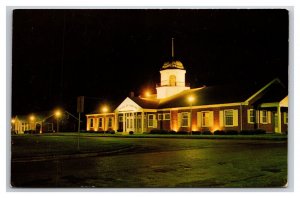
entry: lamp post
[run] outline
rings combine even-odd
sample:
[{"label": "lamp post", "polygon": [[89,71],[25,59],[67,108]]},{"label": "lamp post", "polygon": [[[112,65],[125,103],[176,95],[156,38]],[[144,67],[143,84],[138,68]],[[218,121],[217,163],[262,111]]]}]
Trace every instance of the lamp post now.
[{"label": "lamp post", "polygon": [[29,117],[30,123],[30,130],[33,130],[34,126],[34,123],[35,117],[36,116],[32,115]]},{"label": "lamp post", "polygon": [[192,136],[192,107],[193,101],[196,99],[192,96],[190,96],[189,95],[188,100],[190,104],[190,133]]},{"label": "lamp post", "polygon": [[106,112],[108,112],[108,107],[107,106],[103,106],[101,110],[104,114],[104,124],[103,122],[104,126],[104,131],[107,131],[105,130],[106,128]]},{"label": "lamp post", "polygon": [[61,115],[61,114],[60,110],[56,110],[55,115],[55,116],[57,119],[57,132],[59,132],[59,118]]}]

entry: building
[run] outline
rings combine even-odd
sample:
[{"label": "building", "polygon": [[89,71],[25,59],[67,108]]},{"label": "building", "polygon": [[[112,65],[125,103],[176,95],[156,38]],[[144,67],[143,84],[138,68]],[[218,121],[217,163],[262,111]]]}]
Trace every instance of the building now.
[{"label": "building", "polygon": [[34,114],[24,115],[17,115],[12,118],[11,125],[11,130],[13,134],[36,133],[34,134],[43,133],[57,132],[61,131],[65,132],[72,131],[76,131],[78,128],[78,118],[77,118],[73,115],[67,111],[59,112],[61,111],[52,112],[54,111],[48,111],[44,112],[39,112]]},{"label": "building", "polygon": [[238,131],[260,129],[270,132],[283,133],[287,133],[288,127],[288,93],[287,88],[283,85],[279,79],[275,79],[264,85],[254,84],[243,85],[238,83],[233,85],[205,86],[191,89],[185,81],[186,70],[180,61],[174,59],[174,51],[172,46],[172,60],[168,62],[164,63],[160,71],[161,81],[156,87],[157,94],[146,97],[132,95],[128,97],[112,111],[105,111],[92,114],[87,114],[87,131],[106,131],[113,130],[128,134],[131,130],[135,133],[141,133],[159,129],[178,131],[199,131],[234,130]]}]

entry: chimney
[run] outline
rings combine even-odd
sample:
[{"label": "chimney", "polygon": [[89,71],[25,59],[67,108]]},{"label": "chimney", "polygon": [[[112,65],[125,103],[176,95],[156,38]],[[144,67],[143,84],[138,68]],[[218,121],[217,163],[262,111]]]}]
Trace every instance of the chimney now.
[{"label": "chimney", "polygon": [[134,96],[134,92],[132,90],[129,95],[130,98],[133,98]]}]

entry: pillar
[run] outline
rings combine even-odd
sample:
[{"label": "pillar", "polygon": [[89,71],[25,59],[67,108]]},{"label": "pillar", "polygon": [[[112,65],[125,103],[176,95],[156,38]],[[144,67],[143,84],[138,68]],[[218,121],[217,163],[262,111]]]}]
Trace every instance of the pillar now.
[{"label": "pillar", "polygon": [[141,126],[142,124],[141,129],[143,134],[144,130],[144,113],[142,110],[141,115],[141,120],[142,118],[141,122]]},{"label": "pillar", "polygon": [[282,132],[281,129],[281,110],[279,105],[277,108],[277,113],[278,117],[277,115],[278,121],[277,120],[278,125],[278,132],[281,133]]}]

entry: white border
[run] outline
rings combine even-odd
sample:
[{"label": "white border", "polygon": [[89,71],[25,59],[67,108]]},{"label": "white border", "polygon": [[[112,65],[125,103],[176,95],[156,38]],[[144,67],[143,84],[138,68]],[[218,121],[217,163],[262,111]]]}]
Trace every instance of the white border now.
[{"label": "white border", "polygon": [[[8,12],[12,7],[6,9],[6,6],[28,6],[27,8],[46,6],[48,8],[57,8],[63,6],[68,6],[68,8],[79,8],[73,6],[89,6],[81,8],[98,8],[96,6],[110,6],[106,8],[125,6],[129,7],[138,6],[134,8],[143,8],[151,6],[151,8],[160,8],[167,6],[171,8],[250,8],[254,6],[259,6],[263,8],[271,7],[276,8],[284,6],[290,10],[290,58],[289,78],[290,82],[289,86],[290,104],[290,130],[292,127],[296,131],[300,131],[300,127],[293,124],[295,120],[299,120],[299,104],[300,99],[297,92],[293,90],[298,87],[298,80],[293,76],[299,74],[298,70],[299,66],[294,66],[294,61],[291,57],[295,57],[295,63],[298,63],[299,51],[299,39],[294,41],[294,35],[300,35],[296,25],[294,34],[293,32],[294,28],[293,25],[299,24],[299,2],[296,0],[280,0],[268,1],[264,0],[244,1],[239,1],[235,0],[229,1],[216,0],[218,1],[209,0],[198,2],[191,0],[180,1],[174,0],[171,4],[165,0],[147,0],[142,2],[137,0],[128,0],[124,1],[120,0],[113,1],[109,0],[99,2],[92,0],[79,1],[77,0],[67,0],[63,1],[53,0],[37,1],[29,0],[25,1],[17,0],[2,0],[0,3],[0,11],[1,29],[7,31],[0,31],[1,37],[1,55],[0,59],[2,63],[0,69],[0,85],[1,91],[6,93],[6,97],[2,97],[0,109],[6,109],[6,113],[1,110],[1,120],[6,121],[4,125],[1,124],[2,134],[8,129],[10,119],[10,115],[8,110],[10,106],[10,97],[11,91],[9,86],[11,70],[9,66],[11,62],[10,59],[11,55],[10,50],[11,46],[8,41],[11,37],[10,36],[11,31],[9,22],[11,19]],[[285,189],[215,189],[209,189],[204,191],[232,191],[257,192],[274,191],[267,195],[264,193],[256,193],[255,196],[265,196],[280,197],[285,196],[292,197],[299,196],[299,184],[292,186],[289,183],[289,187]],[[299,132],[294,134],[289,133],[289,160],[294,154],[294,149],[299,151],[299,146],[294,143],[294,139],[299,141]],[[9,153],[8,151],[9,147],[4,145],[9,141],[9,137],[1,139],[2,162],[6,160],[6,169],[9,162],[7,162]],[[1,197],[12,196],[3,191],[8,191],[7,178],[3,177],[9,170],[1,173],[4,181],[1,186]],[[149,194],[143,193],[122,193],[117,196],[136,196],[151,197],[159,195],[161,193],[153,193]],[[294,164],[289,161],[289,179],[296,178],[299,171],[294,170]],[[223,193],[218,196],[227,197],[254,196],[254,194],[227,193]],[[41,193],[34,194],[30,193],[25,193],[21,197],[41,197]],[[179,192],[168,193],[167,196],[178,197],[184,195]],[[276,191],[289,191],[294,190],[297,192],[286,194],[276,193]],[[140,189],[139,191],[147,192],[158,190]],[[205,192],[202,196],[209,197],[214,195]],[[295,167],[299,167],[299,160],[295,159]],[[199,197],[194,193],[189,193],[189,197]],[[53,194],[47,194],[43,193],[43,197],[48,196],[52,198]],[[1,171],[5,170],[4,163],[1,163]],[[60,189],[60,191],[71,191],[75,189]],[[21,189],[21,191],[32,191],[32,189]],[[58,191],[54,190],[46,189],[46,192],[51,191]],[[111,197],[112,193],[104,195]],[[119,191],[117,190],[104,190],[103,191]],[[73,192],[71,196],[76,196],[76,193]],[[94,195],[98,197],[100,195],[89,194],[89,196]],[[164,189],[158,189],[159,191],[164,192]],[[99,191],[91,189],[87,191]],[[79,191],[86,191],[83,188]],[[294,8],[285,6],[295,6]],[[6,47],[3,43],[7,43]],[[41,189],[40,191],[45,191]]]}]

